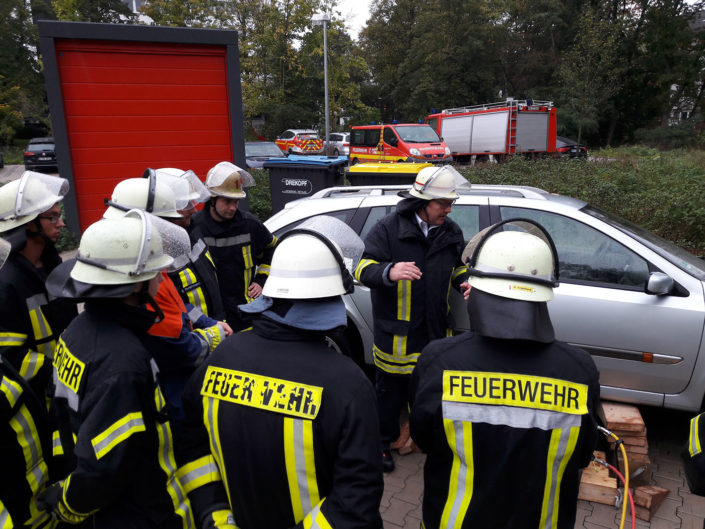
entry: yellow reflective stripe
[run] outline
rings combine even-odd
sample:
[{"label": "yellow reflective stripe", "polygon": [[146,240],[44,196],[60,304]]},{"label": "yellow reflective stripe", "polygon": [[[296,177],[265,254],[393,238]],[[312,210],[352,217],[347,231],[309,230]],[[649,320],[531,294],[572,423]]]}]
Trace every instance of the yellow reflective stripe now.
[{"label": "yellow reflective stripe", "polygon": [[304,518],[304,513],[310,512],[319,500],[319,493],[315,465],[315,457],[313,445],[313,422],[309,420],[295,419],[285,416],[283,425],[284,431],[284,446],[287,477],[294,515],[296,524]]},{"label": "yellow reflective stripe", "polygon": [[462,526],[473,492],[474,471],[472,426],[471,422],[457,421],[443,418],[444,428],[448,444],[453,456],[447,500],[442,513],[440,527],[457,529]]},{"label": "yellow reflective stripe", "polygon": [[303,525],[304,529],[333,529],[332,526],[325,517],[321,509],[323,502],[326,499],[324,498],[307,514],[303,521]]},{"label": "yellow reflective stripe", "polygon": [[91,440],[97,460],[100,459],[106,455],[116,446],[127,439],[134,434],[146,430],[141,411],[128,414],[114,423],[100,434]]},{"label": "yellow reflective stripe", "polygon": [[19,374],[27,381],[31,381],[38,373],[44,364],[46,358],[45,354],[29,350],[25,355],[20,366]]},{"label": "yellow reflective stripe", "polygon": [[354,277],[359,281],[361,281],[360,276],[363,270],[368,266],[372,264],[380,264],[376,261],[371,259],[361,259],[354,273]]},{"label": "yellow reflective stripe", "polygon": [[580,429],[579,427],[572,427],[568,429],[554,429],[552,432],[546,464],[546,479],[542,504],[541,518],[539,526],[540,529],[555,529],[557,526],[561,485],[565,469],[575,449]]},{"label": "yellow reflective stripe", "polygon": [[71,474],[63,481],[62,490],[62,498],[65,509],[74,517],[80,517],[85,518],[97,512],[99,509],[83,513],[71,508],[68,501],[67,497],[67,493],[70,485],[71,478]]},{"label": "yellow reflective stripe", "polygon": [[374,362],[377,367],[384,371],[395,374],[410,374],[413,370],[418,360],[420,353],[396,355],[391,355],[382,351],[375,345],[373,345]]},{"label": "yellow reflective stripe", "polygon": [[394,353],[394,356],[401,357],[406,356],[407,347],[407,343],[408,337],[405,335],[393,335],[392,345]]},{"label": "yellow reflective stripe", "polygon": [[221,473],[221,479],[224,485],[230,506],[232,504],[226,470],[224,464],[224,460],[223,453],[220,441],[219,424],[219,410],[220,400],[204,396],[202,401],[203,403],[203,418],[204,424],[208,432],[211,452]]},{"label": "yellow reflective stripe", "polygon": [[197,279],[191,268],[187,268],[179,272],[179,277],[187,297],[187,298],[191,304],[200,309],[203,314],[208,315],[204,294],[202,288],[199,286],[192,288],[187,288],[197,283]]},{"label": "yellow reflective stripe", "polygon": [[[158,449],[158,461],[167,478],[166,483],[167,491],[172,500],[174,511],[182,520],[182,527],[185,529],[192,529],[195,525],[190,504],[187,498],[186,493],[180,481],[176,475],[176,466],[173,451],[173,440],[169,422],[167,421],[163,423],[156,423],[156,428],[159,442]],[[161,395],[161,391],[157,387],[156,392]],[[162,396],[160,400],[164,400]]]},{"label": "yellow reflective stripe", "polygon": [[57,430],[52,433],[52,454],[55,456],[59,456],[64,454],[64,452],[60,437],[60,432]]},{"label": "yellow reflective stripe", "polygon": [[250,297],[248,293],[249,286],[252,281],[253,262],[252,258],[251,249],[251,245],[246,245],[242,247],[242,251],[244,264],[244,296],[248,303],[255,298]]},{"label": "yellow reflective stripe", "polygon": [[451,281],[453,281],[459,277],[460,276],[468,272],[468,267],[463,265],[463,266],[456,267],[453,272],[451,277]]},{"label": "yellow reflective stripe", "polygon": [[177,476],[182,485],[184,491],[188,494],[194,490],[209,483],[214,482],[221,481],[221,476],[214,458],[209,454],[187,464],[177,469]]},{"label": "yellow reflective stripe", "polygon": [[0,529],[13,529],[13,523],[9,511],[5,507],[0,499]]},{"label": "yellow reflective stripe", "polygon": [[411,315],[411,280],[401,280],[397,282],[397,320],[410,321]]},{"label": "yellow reflective stripe", "polygon": [[19,346],[23,345],[26,341],[28,337],[26,334],[10,332],[0,332],[0,347],[9,346]]},{"label": "yellow reflective stripe", "polygon": [[216,268],[216,266],[209,252],[209,250],[206,250],[205,255],[205,256],[214,268]]},{"label": "yellow reflective stripe", "polygon": [[271,240],[270,241],[267,245],[266,248],[270,248],[274,247],[278,243],[278,239],[277,237],[273,235]]},{"label": "yellow reflective stripe", "polygon": [[447,327],[445,335],[447,337],[452,337],[453,335],[453,330]]},{"label": "yellow reflective stripe", "polygon": [[267,264],[262,264],[260,265],[259,265],[257,270],[257,274],[269,275],[271,267]]},{"label": "yellow reflective stripe", "polygon": [[26,479],[33,493],[36,494],[47,481],[48,477],[48,469],[44,461],[41,445],[35,423],[27,407],[23,404],[19,410],[9,422],[16,435],[18,443],[22,450],[25,463]]},{"label": "yellow reflective stripe", "polygon": [[702,452],[702,447],[701,445],[699,432],[700,426],[700,420],[705,415],[701,414],[697,416],[692,418],[690,422],[689,437],[689,453],[692,458]]},{"label": "yellow reflective stripe", "polygon": [[19,383],[9,378],[3,377],[0,383],[0,389],[5,396],[6,399],[10,405],[10,408],[14,408],[21,395],[23,391]]},{"label": "yellow reflective stripe", "polygon": [[223,528],[232,527],[235,529],[237,529],[232,512],[228,510],[216,510],[218,511],[213,511],[210,515],[213,522],[215,528]]},{"label": "yellow reflective stripe", "polygon": [[39,352],[43,353],[51,358],[56,344],[55,340],[43,343],[38,343],[52,335],[52,330],[50,325],[44,315],[40,305],[42,302],[46,303],[46,299],[43,295],[39,297],[35,296],[32,298],[27,299],[27,305],[29,310],[29,314],[34,336],[37,342],[36,347]]}]

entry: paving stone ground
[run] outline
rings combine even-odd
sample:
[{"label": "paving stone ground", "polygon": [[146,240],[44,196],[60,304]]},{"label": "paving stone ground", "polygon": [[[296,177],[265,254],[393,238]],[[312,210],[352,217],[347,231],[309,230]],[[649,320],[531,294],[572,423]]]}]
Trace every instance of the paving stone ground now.
[{"label": "paving stone ground", "polygon": [[[637,519],[636,529],[705,529],[705,497],[696,496],[690,493],[685,478],[680,457],[680,452],[686,440],[688,421],[692,414],[652,408],[640,408],[646,424],[649,444],[649,455],[652,462],[650,472],[650,483],[667,488],[670,492],[650,522]],[[380,509],[385,529],[418,529],[421,521],[421,501],[423,493],[423,467],[425,455],[417,453],[401,456],[394,451],[396,466],[395,472],[385,474],[385,487]],[[619,529],[621,508],[580,500],[578,506],[575,529]],[[628,513],[624,528],[631,528],[631,520]]]}]

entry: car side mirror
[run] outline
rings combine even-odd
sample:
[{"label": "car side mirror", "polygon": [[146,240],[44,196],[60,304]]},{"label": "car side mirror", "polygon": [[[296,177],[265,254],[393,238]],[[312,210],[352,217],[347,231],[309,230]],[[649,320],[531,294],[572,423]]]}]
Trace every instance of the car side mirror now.
[{"label": "car side mirror", "polygon": [[674,280],[666,274],[661,272],[651,272],[648,278],[646,286],[646,293],[654,295],[665,295],[671,292],[674,286]]}]

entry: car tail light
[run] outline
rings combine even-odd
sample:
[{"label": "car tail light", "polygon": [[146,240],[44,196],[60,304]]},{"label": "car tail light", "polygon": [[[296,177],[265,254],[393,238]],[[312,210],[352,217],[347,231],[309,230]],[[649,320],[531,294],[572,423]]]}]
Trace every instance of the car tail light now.
[{"label": "car tail light", "polygon": [[349,147],[350,143],[349,145],[349,142],[344,142],[343,145],[345,147]]},{"label": "car tail light", "polygon": [[24,156],[35,156],[35,153],[34,152],[26,151],[24,154]]}]

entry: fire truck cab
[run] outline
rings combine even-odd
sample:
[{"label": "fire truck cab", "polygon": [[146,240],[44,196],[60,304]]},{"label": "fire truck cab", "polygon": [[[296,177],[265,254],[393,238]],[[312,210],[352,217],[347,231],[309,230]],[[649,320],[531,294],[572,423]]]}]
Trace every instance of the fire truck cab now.
[{"label": "fire truck cab", "polygon": [[381,124],[377,125],[357,126],[351,127],[349,160],[351,165],[361,162],[396,162],[445,163],[451,161],[450,150],[434,130],[426,124]]}]

